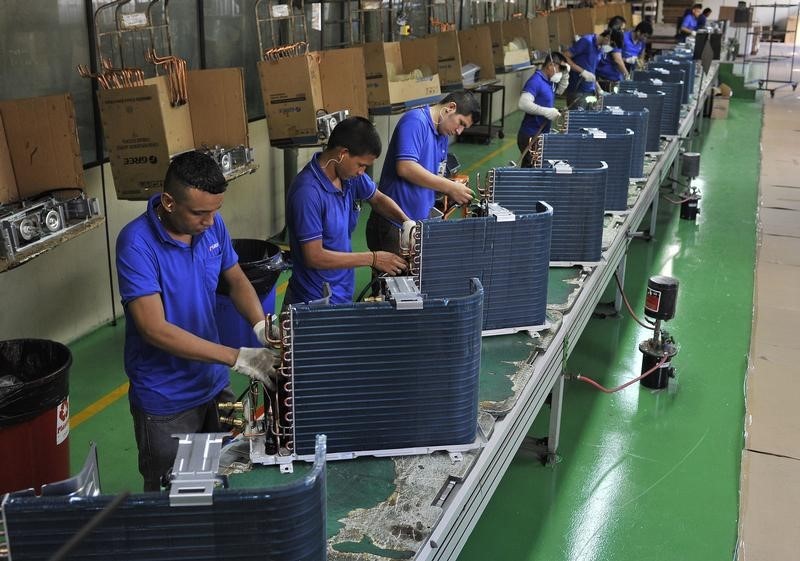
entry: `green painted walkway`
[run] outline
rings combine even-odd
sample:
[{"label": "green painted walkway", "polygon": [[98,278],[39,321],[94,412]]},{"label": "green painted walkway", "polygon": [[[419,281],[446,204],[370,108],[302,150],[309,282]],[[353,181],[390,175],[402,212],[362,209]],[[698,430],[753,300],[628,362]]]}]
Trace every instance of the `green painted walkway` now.
[{"label": "green painted walkway", "polygon": [[[559,464],[544,468],[525,448],[518,453],[458,561],[587,560],[730,560],[736,540],[739,460],[742,444],[743,384],[751,321],[755,235],[755,210],[759,157],[757,135],[761,125],[761,104],[732,100],[729,120],[704,122],[706,131],[693,148],[702,151],[702,212],[697,224],[678,220],[676,208],[662,200],[655,241],[632,243],[626,283],[636,311],[641,310],[646,277],[657,273],[673,275],[681,280],[677,317],[667,325],[682,346],[676,361],[679,379],[671,391],[654,394],[634,386],[609,397],[575,381],[567,382]],[[123,386],[122,353],[124,326],[102,327],[71,346],[74,356],[71,384],[73,471],[82,464],[89,439],[99,443],[103,491],[140,490],[132,428]],[[570,368],[610,386],[639,374],[640,358],[636,345],[647,335],[626,317],[591,320],[570,361]],[[454,148],[470,175],[518,157],[513,138],[520,116],[506,119],[506,138],[489,145],[458,145]],[[332,467],[338,474],[331,478],[348,486],[347,461]],[[546,434],[547,409],[531,430],[532,436]],[[85,408],[105,396],[108,406],[92,416]],[[369,272],[361,269],[356,287],[363,287]],[[362,229],[355,236],[357,246],[364,243]]]}]

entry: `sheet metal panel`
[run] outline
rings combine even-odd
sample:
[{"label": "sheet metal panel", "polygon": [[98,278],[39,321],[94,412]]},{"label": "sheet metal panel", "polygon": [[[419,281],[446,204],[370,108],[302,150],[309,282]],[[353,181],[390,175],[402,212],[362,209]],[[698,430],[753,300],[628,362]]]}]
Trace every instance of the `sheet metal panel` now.
[{"label": "sheet metal panel", "polygon": [[398,310],[389,302],[324,305],[305,304],[291,306],[294,449],[297,455],[309,454],[313,450],[315,434],[326,433],[329,453],[372,451],[473,443],[477,437],[478,389],[484,292],[479,281],[451,276],[446,298],[428,295],[421,310]]},{"label": "sheet metal panel", "polygon": [[493,201],[516,213],[532,212],[540,201],[546,201],[553,209],[553,215],[550,254],[550,262],[595,262],[601,259],[606,184],[608,169],[607,164],[598,161],[594,167],[574,168],[568,173],[558,173],[548,161],[540,168],[520,168],[512,167],[496,168],[490,171],[489,180]]},{"label": "sheet metal panel", "polygon": [[681,84],[681,104],[688,103],[691,91],[688,86],[688,83],[685,72],[682,68],[654,63],[650,63],[646,70],[635,70],[632,76],[632,80],[655,79],[665,82]]},{"label": "sheet metal panel", "polygon": [[[327,558],[326,529],[326,489],[325,448],[323,444],[316,452],[314,466],[306,476],[293,482],[266,489],[214,489],[212,505],[171,507],[168,493],[147,493],[131,495],[99,526],[88,535],[66,559],[86,561],[222,561],[226,560],[321,561]],[[114,495],[78,496],[37,496],[23,492],[7,495],[2,507],[10,552],[14,561],[46,561],[63,545],[114,499]]]},{"label": "sheet metal panel", "polygon": [[628,129],[633,130],[634,136],[631,154],[631,177],[640,178],[644,176],[644,158],[646,147],[649,111],[645,109],[638,111],[616,111],[606,108],[600,111],[589,111],[575,110],[567,112],[565,119],[568,133],[579,133],[580,129],[590,127],[598,128],[608,133],[625,134]]},{"label": "sheet metal panel", "polygon": [[480,279],[485,291],[482,323],[484,331],[544,326],[546,318],[547,290],[550,255],[550,243],[553,213],[549,205],[537,201],[533,212],[517,214],[514,221],[498,222],[494,216],[469,218],[458,220],[426,220],[421,222],[418,278],[421,291],[431,297],[445,298],[460,296],[465,292],[465,278],[476,277]]},{"label": "sheet metal panel", "polygon": [[697,67],[694,60],[676,56],[675,54],[670,53],[668,54],[655,55],[654,62],[660,65],[675,66],[684,70],[686,75],[686,79],[690,93],[694,91],[696,79]]},{"label": "sheet metal panel", "polygon": [[677,135],[680,118],[682,85],[663,81],[659,84],[653,83],[652,79],[638,81],[623,81],[619,82],[619,89],[620,93],[638,91],[648,93],[663,92],[665,96],[664,104],[662,114],[660,135]]},{"label": "sheet metal panel", "polygon": [[602,161],[608,164],[605,205],[605,211],[627,211],[628,192],[631,175],[631,154],[634,137],[633,131],[629,130],[626,134],[607,133],[605,138],[594,137],[590,134],[569,133],[565,134],[545,134],[540,136],[543,160],[565,160],[575,167],[591,167]]},{"label": "sheet metal panel", "polygon": [[616,94],[609,94],[603,97],[603,102],[606,107],[618,107],[627,111],[640,111],[646,109],[649,111],[645,149],[646,152],[658,152],[660,149],[660,138],[661,124],[664,102],[667,95],[662,92],[650,93],[640,92],[623,92]]}]

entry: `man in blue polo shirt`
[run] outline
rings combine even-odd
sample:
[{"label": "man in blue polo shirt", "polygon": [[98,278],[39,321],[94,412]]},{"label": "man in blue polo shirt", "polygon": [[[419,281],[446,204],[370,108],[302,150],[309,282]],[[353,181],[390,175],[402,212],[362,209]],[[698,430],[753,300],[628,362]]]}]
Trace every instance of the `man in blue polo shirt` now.
[{"label": "man in blue polo shirt", "polygon": [[694,37],[698,28],[698,19],[701,15],[703,9],[702,4],[696,3],[692,7],[688,13],[685,13],[679,25],[677,36],[677,40],[682,43],[690,36]]},{"label": "man in blue polo shirt", "polygon": [[226,182],[217,164],[210,156],[195,151],[178,155],[169,166],[164,183],[164,192],[151,198],[144,213],[123,228],[117,240],[116,259],[120,292],[126,316],[125,369],[130,381],[129,398],[145,491],[159,491],[162,478],[174,462],[178,444],[172,433],[215,432],[221,430],[217,402],[230,399],[228,367],[266,384],[277,360],[268,349],[232,348],[220,344],[214,316],[216,286],[221,275],[231,287],[230,297],[239,311],[250,323],[261,341],[265,342],[265,323],[261,302],[240,267],[222,218],[217,213],[222,205]]},{"label": "man in blue polo shirt", "polygon": [[381,153],[381,142],[377,132],[371,122],[361,117],[351,117],[339,123],[334,129],[324,151],[317,153],[292,182],[287,199],[287,218],[292,256],[292,273],[284,300],[286,304],[314,301],[324,297],[323,286],[326,282],[331,289],[330,303],[350,303],[353,298],[355,278],[354,267],[369,266],[378,271],[392,275],[401,274],[408,266],[398,255],[384,251],[352,252],[351,237],[358,221],[360,201],[368,201],[374,211],[401,225],[409,219],[396,203],[379,191],[365,171]]},{"label": "man in blue polo shirt", "polygon": [[[450,93],[435,105],[410,110],[401,117],[394,129],[380,178],[379,189],[398,204],[411,221],[416,221],[428,218],[433,209],[437,192],[444,194],[455,204],[466,204],[473,198],[472,190],[463,183],[451,180],[445,177],[449,140],[450,136],[458,135],[473,124],[480,121],[480,104],[471,92],[460,91]],[[373,212],[367,224],[367,244],[370,249],[399,252],[399,224],[394,224]]]},{"label": "man in blue polo shirt", "polygon": [[[555,107],[555,96],[563,93],[567,87],[568,75],[565,59],[561,53],[556,52],[546,56],[542,65],[525,83],[518,104],[519,109],[525,113],[517,137],[517,143],[521,153],[526,150],[532,138],[550,131],[552,122],[561,114]],[[526,162],[521,165],[525,166]]]},{"label": "man in blue polo shirt", "polygon": [[609,53],[613,48],[610,43],[612,30],[607,29],[599,35],[591,34],[582,36],[568,49],[563,53],[570,68],[569,83],[566,92],[567,107],[570,109],[586,107],[586,97],[595,94],[597,89],[596,78],[596,69],[602,53]]},{"label": "man in blue polo shirt", "polygon": [[652,25],[645,21],[638,24],[633,31],[629,31],[625,32],[623,38],[622,57],[629,71],[635,69],[643,60],[646,47],[647,41],[653,33]]},{"label": "man in blue polo shirt", "polygon": [[598,81],[598,85],[606,92],[611,92],[613,88],[619,81],[629,78],[629,74],[622,57],[622,49],[624,41],[624,36],[622,32],[617,30],[612,30],[611,34],[610,51],[601,53],[596,70],[596,76]]}]

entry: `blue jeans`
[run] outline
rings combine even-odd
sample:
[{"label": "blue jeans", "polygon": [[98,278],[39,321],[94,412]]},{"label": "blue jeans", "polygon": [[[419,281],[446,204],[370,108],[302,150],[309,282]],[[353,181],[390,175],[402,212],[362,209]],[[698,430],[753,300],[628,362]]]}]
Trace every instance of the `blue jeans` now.
[{"label": "blue jeans", "polygon": [[130,408],[134,423],[134,428],[138,451],[138,460],[139,470],[144,480],[144,491],[160,491],[163,477],[167,475],[174,462],[178,447],[178,439],[171,436],[180,433],[192,433],[225,432],[229,427],[223,427],[219,420],[220,414],[217,404],[222,401],[234,401],[235,397],[229,385],[211,401],[188,410],[168,415],[153,415],[132,406]]}]

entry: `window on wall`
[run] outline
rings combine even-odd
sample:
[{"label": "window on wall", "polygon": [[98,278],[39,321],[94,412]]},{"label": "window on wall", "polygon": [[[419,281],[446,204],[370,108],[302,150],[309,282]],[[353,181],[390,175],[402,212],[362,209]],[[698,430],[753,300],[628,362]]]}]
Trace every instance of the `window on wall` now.
[{"label": "window on wall", "polygon": [[203,2],[204,34],[204,43],[206,63],[207,68],[236,67],[244,67],[244,72],[248,115],[250,119],[262,118],[264,114],[257,63],[260,59],[254,8],[256,0],[218,0]]},{"label": "window on wall", "polygon": [[0,12],[0,97],[5,100],[42,96],[70,92],[74,102],[83,162],[92,162],[96,161],[95,128],[92,101],[92,90],[90,81],[79,76],[76,71],[77,64],[89,64],[89,43],[84,0],[4,0]]}]

